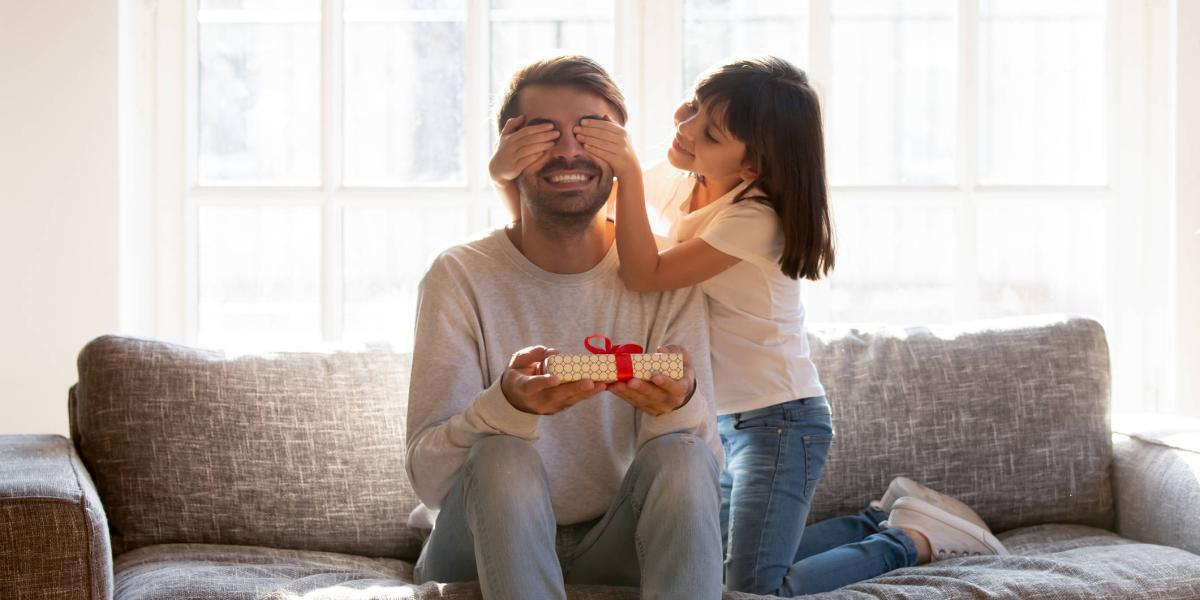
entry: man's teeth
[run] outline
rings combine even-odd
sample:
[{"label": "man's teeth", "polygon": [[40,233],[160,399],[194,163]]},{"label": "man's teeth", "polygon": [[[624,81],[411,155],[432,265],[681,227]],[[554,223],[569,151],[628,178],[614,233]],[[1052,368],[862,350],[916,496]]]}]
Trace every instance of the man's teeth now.
[{"label": "man's teeth", "polygon": [[570,174],[566,175],[557,175],[550,177],[550,181],[554,183],[571,183],[584,182],[588,179],[588,175],[576,174]]}]

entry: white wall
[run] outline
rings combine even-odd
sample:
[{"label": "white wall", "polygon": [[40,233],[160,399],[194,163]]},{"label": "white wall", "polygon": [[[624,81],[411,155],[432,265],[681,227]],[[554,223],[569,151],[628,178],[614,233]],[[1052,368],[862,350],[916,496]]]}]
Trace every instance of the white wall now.
[{"label": "white wall", "polygon": [[1200,5],[1200,1],[1181,0],[1177,2],[1176,39],[1174,105],[1175,191],[1174,271],[1175,293],[1175,386],[1176,405],[1181,412],[1200,416],[1200,76]]},{"label": "white wall", "polygon": [[67,432],[66,392],[75,379],[75,358],[81,346],[94,336],[118,329],[119,170],[118,165],[118,0],[37,0],[0,0],[0,287],[0,433]]}]

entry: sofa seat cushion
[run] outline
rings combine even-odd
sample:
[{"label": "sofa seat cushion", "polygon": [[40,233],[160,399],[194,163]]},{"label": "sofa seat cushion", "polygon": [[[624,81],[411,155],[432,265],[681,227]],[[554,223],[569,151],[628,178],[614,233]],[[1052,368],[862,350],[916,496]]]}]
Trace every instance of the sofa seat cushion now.
[{"label": "sofa seat cushion", "polygon": [[[1014,530],[1001,536],[1013,556],[964,558],[901,570],[829,593],[805,597],[814,600],[862,600],[882,598],[968,598],[1080,599],[1107,598],[1200,599],[1200,556],[1174,548],[1137,543],[1106,531],[1077,525],[1045,525]],[[370,558],[321,552],[285,550],[255,547],[190,544],[170,544],[142,548],[118,557],[115,566],[115,600],[323,600],[480,599],[478,584],[412,585],[412,564],[401,560]],[[637,590],[596,586],[569,586],[571,600],[637,600]],[[765,597],[727,592],[724,600],[751,600]]]},{"label": "sofa seat cushion", "polygon": [[[482,598],[477,583],[412,585],[412,563],[394,559],[364,557],[326,552],[287,550],[260,547],[201,544],[165,544],[140,548],[117,557],[114,565],[115,577],[114,600],[322,600],[478,600]],[[572,586],[569,596],[573,600],[638,600],[637,590],[599,586]]]},{"label": "sofa seat cushion", "polygon": [[999,536],[1013,555],[1008,556],[961,558],[919,567],[903,569],[829,593],[806,597],[815,600],[860,600],[886,598],[917,598],[934,600],[957,598],[991,599],[1020,598],[1024,600],[1167,599],[1182,600],[1200,598],[1200,556],[1177,548],[1138,543],[1107,531],[1084,526],[1052,524],[1016,529]]}]

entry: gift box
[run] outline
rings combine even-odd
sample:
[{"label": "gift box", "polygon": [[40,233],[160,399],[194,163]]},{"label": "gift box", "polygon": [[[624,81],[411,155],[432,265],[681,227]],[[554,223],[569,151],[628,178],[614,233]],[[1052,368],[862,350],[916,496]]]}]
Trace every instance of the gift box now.
[{"label": "gift box", "polygon": [[[601,335],[585,337],[584,344],[591,354],[552,355],[543,361],[543,373],[558,375],[561,382],[570,382],[588,378],[594,381],[609,383],[628,380],[632,378],[647,380],[657,372],[676,380],[684,378],[683,354],[674,353],[644,353],[641,346],[634,344],[612,345],[610,339]],[[589,340],[601,338],[605,344],[603,348],[594,347]]]}]

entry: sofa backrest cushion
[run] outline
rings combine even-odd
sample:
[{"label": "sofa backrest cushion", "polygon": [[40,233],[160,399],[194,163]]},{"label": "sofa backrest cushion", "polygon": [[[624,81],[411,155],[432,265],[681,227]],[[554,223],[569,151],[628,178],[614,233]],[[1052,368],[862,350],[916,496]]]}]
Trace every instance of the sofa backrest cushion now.
[{"label": "sofa backrest cushion", "polygon": [[72,437],[86,466],[94,479],[110,523],[115,554],[152,544],[182,542],[245,545],[415,559],[421,545],[418,532],[406,527],[408,512],[418,503],[408,484],[403,461],[408,368],[407,356],[387,353],[294,353],[235,357],[147,339],[105,335],[87,344],[78,358],[79,378],[72,403]]},{"label": "sofa backrest cushion", "polygon": [[880,497],[893,476],[906,476],[963,500],[976,509],[995,531],[1044,523],[1078,523],[1108,528],[1114,515],[1110,471],[1112,450],[1109,416],[1109,359],[1103,328],[1095,321],[1079,318],[1041,317],[989,321],[944,328],[813,328],[812,353],[834,412],[835,443],[816,493],[811,520],[857,512],[871,500]]}]

